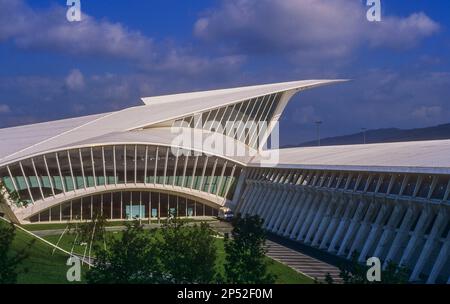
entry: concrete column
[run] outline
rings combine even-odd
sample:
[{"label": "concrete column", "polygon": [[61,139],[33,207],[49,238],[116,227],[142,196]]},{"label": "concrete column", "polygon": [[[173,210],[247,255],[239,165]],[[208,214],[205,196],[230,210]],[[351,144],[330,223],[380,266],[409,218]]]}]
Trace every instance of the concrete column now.
[{"label": "concrete column", "polygon": [[249,206],[245,209],[245,213],[250,215],[257,214],[255,211],[259,209],[265,202],[265,201],[260,200],[262,199],[264,194],[267,189],[260,182],[256,182],[256,192],[252,195],[252,199],[249,202]]},{"label": "concrete column", "polygon": [[255,194],[257,193],[257,189],[258,185],[254,182],[252,180],[247,186],[248,190],[246,194],[242,199],[243,199],[242,203],[238,205],[238,209],[236,213],[240,213],[243,215],[245,214],[247,209],[248,209],[252,199],[253,199]]},{"label": "concrete column", "polygon": [[359,253],[362,248],[363,244],[366,239],[371,228],[371,224],[374,216],[381,206],[377,203],[376,202],[372,202],[369,207],[366,213],[362,222],[361,223],[354,240],[351,246],[348,254],[347,257],[349,260],[352,256],[353,252],[358,251]]},{"label": "concrete column", "polygon": [[288,208],[286,210],[285,214],[282,218],[277,230],[273,231],[278,234],[282,234],[283,232],[293,215],[293,213],[296,207],[296,197],[298,197],[298,191],[297,191],[295,186],[291,186],[291,195],[290,195]]},{"label": "concrete column", "polygon": [[302,206],[298,217],[297,218],[292,230],[291,231],[289,238],[293,239],[295,238],[298,231],[301,227],[302,223],[303,223],[311,204],[314,197],[314,195],[310,189],[306,188],[308,192],[307,191],[308,194],[304,202],[299,202]]},{"label": "concrete column", "polygon": [[[449,232],[446,239],[443,242],[442,246],[430,273],[430,274],[426,283],[431,284],[435,283],[439,275],[442,271],[450,255],[450,232]],[[448,281],[447,284],[449,283]]]},{"label": "concrete column", "polygon": [[337,252],[336,251],[336,247],[339,243],[343,236],[348,226],[349,226],[350,220],[353,214],[353,212],[357,206],[353,200],[348,198],[347,203],[347,207],[343,216],[340,221],[337,229],[329,246],[327,251],[331,253]]},{"label": "concrete column", "polygon": [[394,203],[397,206],[399,206],[399,208],[394,209],[394,211],[391,215],[387,224],[374,252],[373,256],[377,257],[381,260],[383,260],[387,253],[389,249],[396,232],[396,230],[405,212],[406,207],[402,204],[396,200]]},{"label": "concrete column", "polygon": [[322,194],[315,191],[314,192],[314,197],[311,205],[308,212],[307,213],[304,221],[302,224],[296,239],[298,241],[303,241],[306,234],[306,232],[310,226],[311,223],[315,214],[318,210],[320,206],[321,200],[323,195]]},{"label": "concrete column", "polygon": [[248,199],[248,195],[253,191],[254,191],[254,183],[250,180],[249,179],[246,183],[246,185],[244,191],[242,195],[239,199],[240,203],[237,204],[235,210],[234,209],[235,214],[237,214],[241,212],[241,211]]},{"label": "concrete column", "polygon": [[316,213],[310,226],[306,233],[306,238],[305,236],[304,242],[309,245],[312,241],[315,235],[320,222],[321,222],[324,217],[325,212],[331,200],[331,195],[330,197],[329,193],[325,193],[322,197],[322,201],[318,210]]},{"label": "concrete column", "polygon": [[448,223],[448,215],[445,209],[441,208],[437,216],[432,229],[428,236],[428,237],[422,250],[415,266],[410,277],[410,281],[417,281],[425,266],[429,258],[435,247],[440,242],[440,238],[443,231],[446,227]]},{"label": "concrete column", "polygon": [[369,204],[361,197],[357,199],[356,200],[358,205],[356,211],[354,215],[351,219],[350,224],[344,236],[337,254],[341,256],[345,254],[345,250],[346,250],[348,246],[350,251],[351,242],[353,239],[356,232],[359,228]]},{"label": "concrete column", "polygon": [[278,184],[277,187],[277,194],[273,196],[271,202],[272,200],[271,210],[266,210],[268,211],[266,215],[266,220],[263,227],[267,230],[271,224],[273,220],[278,214],[279,213],[283,203],[281,199],[285,196],[287,192],[285,188],[284,189],[284,185]]},{"label": "concrete column", "polygon": [[327,227],[328,227],[333,215],[336,210],[337,205],[336,200],[334,196],[330,194],[330,200],[328,203],[327,209],[319,223],[319,226],[317,232],[314,237],[311,244],[313,247],[317,247],[319,244],[319,242],[322,238],[326,231]]},{"label": "concrete column", "polygon": [[[367,257],[372,251],[374,244],[383,230],[384,223],[387,217],[392,209],[392,206],[385,201],[379,201],[381,207],[379,212],[367,238],[361,251],[358,261],[361,262],[365,262]],[[395,206],[394,209],[400,208],[399,206]]]},{"label": "concrete column", "polygon": [[242,213],[242,212],[245,208],[249,200],[255,192],[255,184],[252,182],[248,182],[245,189],[243,194],[241,198],[240,199],[240,203],[236,205],[235,214]]},{"label": "concrete column", "polygon": [[265,183],[260,185],[260,187],[258,195],[255,200],[255,202],[253,205],[253,209],[249,211],[252,214],[256,214],[260,216],[262,219],[263,215],[263,211],[271,201],[270,202],[270,197],[275,187],[275,185],[265,184]]},{"label": "concrete column", "polygon": [[340,221],[342,215],[345,211],[347,204],[346,200],[343,197],[341,193],[337,198],[335,211],[330,219],[330,222],[326,230],[321,242],[319,246],[319,249],[325,249],[329,246],[327,244],[331,242],[332,237],[336,231],[336,229]]},{"label": "concrete column", "polygon": [[280,200],[276,200],[276,207],[269,220],[269,222],[267,226],[266,225],[266,229],[271,230],[272,230],[279,217],[284,211],[287,206],[288,201],[286,201],[286,199],[290,193],[289,189],[285,186],[284,186],[280,196]]},{"label": "concrete column", "polygon": [[258,214],[261,218],[261,214],[260,210],[267,204],[267,196],[266,196],[268,192],[270,187],[269,187],[262,183],[258,183],[258,189],[253,198],[251,202],[251,206],[247,209],[247,213],[251,215]]},{"label": "concrete column", "polygon": [[413,264],[411,260],[414,253],[417,249],[423,242],[425,230],[426,230],[429,223],[432,218],[433,214],[432,210],[426,206],[422,211],[421,215],[412,234],[407,246],[404,251],[404,253],[400,260],[399,264],[408,267]]},{"label": "concrete column", "polygon": [[302,209],[303,205],[303,203],[306,199],[308,197],[308,193],[303,189],[305,188],[299,188],[299,189],[293,199],[294,210],[292,215],[284,230],[283,236],[288,237],[289,237],[290,234]]},{"label": "concrete column", "polygon": [[271,231],[275,233],[279,231],[278,230],[281,224],[285,219],[288,215],[288,211],[290,210],[292,197],[294,196],[294,191],[293,191],[291,186],[288,186],[287,193],[288,191],[288,193],[284,200],[284,204],[283,208],[279,214],[274,224],[271,228]]},{"label": "concrete column", "polygon": [[383,266],[386,267],[390,261],[397,262],[397,257],[401,248],[402,248],[409,237],[410,229],[418,215],[419,210],[412,203],[408,205],[408,209],[406,213],[400,228],[399,229],[386,256],[385,261]]},{"label": "concrete column", "polygon": [[273,210],[275,206],[275,201],[276,197],[281,194],[280,193],[279,187],[278,185],[274,185],[274,187],[268,189],[267,197],[266,202],[260,214],[260,215],[264,220],[264,224],[269,221],[268,220],[268,219],[273,211]]}]

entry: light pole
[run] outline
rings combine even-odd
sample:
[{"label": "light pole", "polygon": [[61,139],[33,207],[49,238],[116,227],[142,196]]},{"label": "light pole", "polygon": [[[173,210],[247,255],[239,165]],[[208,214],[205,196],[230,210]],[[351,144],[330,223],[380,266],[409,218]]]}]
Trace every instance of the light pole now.
[{"label": "light pole", "polygon": [[317,132],[317,136],[318,146],[321,146],[320,131],[320,127],[323,122],[324,121],[316,121],[315,124],[316,124]]},{"label": "light pole", "polygon": [[363,133],[363,143],[366,144],[366,134],[367,128],[361,128],[361,129]]}]

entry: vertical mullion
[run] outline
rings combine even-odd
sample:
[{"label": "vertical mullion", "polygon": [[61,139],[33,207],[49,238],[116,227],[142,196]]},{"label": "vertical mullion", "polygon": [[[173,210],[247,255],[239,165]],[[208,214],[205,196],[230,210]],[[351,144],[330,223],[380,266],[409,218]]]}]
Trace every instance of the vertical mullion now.
[{"label": "vertical mullion", "polygon": [[70,154],[70,152],[71,151],[67,150],[67,154],[69,166],[70,171],[73,185],[74,191],[74,193],[77,189],[74,175],[73,170]]},{"label": "vertical mullion", "polygon": [[168,162],[169,154],[169,148],[167,148],[166,151],[166,156],[164,170],[163,181],[163,185],[166,185],[167,171]]},{"label": "vertical mullion", "polygon": [[102,155],[102,162],[103,168],[104,180],[105,186],[106,188],[108,184],[107,180],[106,167],[105,155],[104,146],[101,147]]},{"label": "vertical mullion", "polygon": [[256,104],[256,101],[254,101],[253,100],[255,99],[250,99],[245,111],[243,113],[243,119],[245,119],[245,115],[247,112],[247,111],[251,105],[253,101],[253,102],[253,106],[252,109],[249,114],[247,119],[244,124],[244,126],[241,132],[236,138],[239,142],[241,138],[243,133],[245,133],[245,128],[251,116],[250,114],[252,113]]},{"label": "vertical mullion", "polygon": [[127,152],[126,154],[127,150],[127,146],[125,144],[124,147],[124,152],[123,150],[124,156],[124,162],[123,160],[124,168],[124,182],[126,186],[127,184]]},{"label": "vertical mullion", "polygon": [[52,192],[53,196],[55,196],[54,185],[52,178],[49,171],[47,160],[45,155],[43,156],[45,167],[46,167],[46,171],[48,176],[51,187]]},{"label": "vertical mullion", "polygon": [[217,167],[218,159],[216,158],[214,162],[213,169],[211,175],[211,179],[209,184],[208,187],[207,193],[211,193],[212,183],[214,179],[215,173]]},{"label": "vertical mullion", "polygon": [[63,194],[65,197],[66,193],[67,189],[66,190],[65,182],[63,178],[61,169],[59,160],[58,153],[55,153],[56,162],[57,164],[58,170],[61,180],[63,190]]},{"label": "vertical mullion", "polygon": [[156,185],[157,171],[158,163],[159,151],[159,147],[156,147],[156,154],[155,161],[154,176],[154,185]]},{"label": "vertical mullion", "polygon": [[227,167],[228,162],[226,160],[222,169],[221,174],[218,185],[216,191],[216,197],[218,196],[219,190],[220,189],[221,189],[223,181],[224,174]]},{"label": "vertical mullion", "polygon": [[33,204],[34,204],[35,201],[34,200],[29,183],[26,175],[23,168],[22,162],[19,162],[19,166],[21,170],[23,177],[25,181],[25,183],[27,187],[28,192],[30,196],[30,198]]},{"label": "vertical mullion", "polygon": [[[224,128],[222,124],[222,120],[223,121],[228,110],[230,106],[226,106],[223,114],[219,121],[219,126],[222,127],[222,133],[219,134],[223,134],[223,130]],[[215,132],[217,133],[217,129]]]},{"label": "vertical mullion", "polygon": [[[223,125],[223,130],[222,134],[226,136],[227,134],[227,128],[226,130],[227,125],[227,121],[229,122],[231,120],[229,120],[224,121],[220,123]],[[228,119],[230,119],[232,116],[235,109],[238,104],[236,103],[232,106],[229,117]],[[226,114],[226,111],[225,112]]]},{"label": "vertical mullion", "polygon": [[114,179],[114,183],[117,188],[117,172],[116,155],[116,147],[117,146],[113,145],[113,165]]},{"label": "vertical mullion", "polygon": [[134,158],[134,183],[136,186],[137,182],[137,145],[135,145]]},{"label": "vertical mullion", "polygon": [[235,118],[232,125],[231,126],[226,135],[228,136],[230,135],[232,130],[233,130],[237,120],[239,116],[239,114],[241,110],[244,105],[245,101],[239,103],[239,108],[238,110]]},{"label": "vertical mullion", "polygon": [[[200,129],[203,129],[208,121],[210,116],[212,112],[212,111],[211,109],[208,113],[207,117],[206,118],[205,122],[202,122],[202,128]],[[202,116],[203,118],[203,115]]]},{"label": "vertical mullion", "polygon": [[148,145],[147,145],[145,150],[145,154],[144,171],[144,184],[147,184],[147,177],[148,161]]},{"label": "vertical mullion", "polygon": [[123,191],[121,191],[120,194],[120,219],[123,219]]},{"label": "vertical mullion", "polygon": [[93,154],[93,149],[91,146],[90,151],[92,167],[92,170],[94,182],[94,187],[97,188],[97,183],[95,171],[95,166]]},{"label": "vertical mullion", "polygon": [[260,109],[261,111],[262,106],[266,104],[266,100],[267,94],[266,96],[258,98],[257,102],[259,102],[259,104],[254,116],[254,118],[251,122],[251,124],[249,129],[249,133],[244,137],[244,141],[245,143],[246,139],[250,137],[250,133],[254,130],[252,130],[254,123],[258,121],[258,118],[260,114]]},{"label": "vertical mullion", "polygon": [[15,179],[14,179],[10,170],[9,166],[6,166],[7,170],[12,181],[13,185],[14,188],[16,193],[18,194],[19,189],[18,189]]},{"label": "vertical mullion", "polygon": [[34,160],[34,158],[31,158],[32,166],[33,166],[33,170],[36,176],[36,178],[38,182],[39,189],[42,196],[43,200],[45,200],[45,198],[42,188],[42,184],[40,180],[40,177],[38,175]]},{"label": "vertical mullion", "polygon": [[[269,114],[272,110],[275,104],[275,102],[277,99],[278,94],[273,94],[272,101],[271,100],[270,105],[264,118],[263,121],[267,121],[269,118]],[[256,142],[258,141],[258,135],[260,134],[257,134],[256,141],[255,145],[258,145],[258,149],[260,143]],[[252,140],[250,143],[254,142],[253,141],[253,137]],[[267,125],[267,127],[269,123],[268,121]],[[266,128],[266,132],[268,131]],[[266,110],[265,108],[264,110]]]},{"label": "vertical mullion", "polygon": [[193,170],[191,183],[189,188],[192,190],[194,183],[196,171],[197,170],[198,160],[199,156],[197,156],[199,155],[195,156],[195,160]]},{"label": "vertical mullion", "polygon": [[231,187],[231,184],[233,180],[235,171],[237,166],[235,164],[232,169],[232,171],[230,175],[230,178],[226,186],[226,187],[224,194],[225,199],[228,195],[228,193]]},{"label": "vertical mullion", "polygon": [[202,191],[203,188],[204,178],[207,166],[209,157],[207,156],[206,156],[203,169],[202,172],[202,176],[200,182],[199,191]]},{"label": "vertical mullion", "polygon": [[183,175],[181,185],[181,187],[185,187],[185,183],[186,173],[187,167],[189,156],[188,152],[187,154],[186,152],[186,157],[185,159],[183,171]]},{"label": "vertical mullion", "polygon": [[175,184],[175,182],[177,171],[178,161],[180,148],[177,148],[176,155],[174,170],[173,177],[172,186],[176,185]]},{"label": "vertical mullion", "polygon": [[[260,117],[258,123],[261,122],[266,121],[269,112],[268,110],[266,114],[264,118],[263,116],[266,111],[266,110],[271,108],[273,103],[274,103],[274,98],[272,97],[276,95],[274,94],[270,95],[268,95],[268,98],[265,105]],[[249,145],[253,147],[253,143],[255,134],[256,132],[256,138],[258,138],[259,134],[258,134],[259,132],[257,131],[258,127],[257,127],[249,138]]]},{"label": "vertical mullion", "polygon": [[193,114],[193,118],[195,122],[195,119],[195,115],[199,115],[199,118],[195,123],[194,128],[194,129],[198,129],[200,123],[203,127],[202,117],[204,116],[202,114],[204,113],[200,113],[198,114]]},{"label": "vertical mullion", "polygon": [[86,191],[87,186],[86,188],[87,182],[85,177],[84,166],[82,156],[81,149],[78,149],[80,161],[82,174],[83,180],[83,184]]},{"label": "vertical mullion", "polygon": [[216,110],[216,113],[212,122],[213,122],[211,125],[208,129],[208,131],[213,132],[211,131],[214,125],[214,123],[216,120],[221,108],[214,109]]}]

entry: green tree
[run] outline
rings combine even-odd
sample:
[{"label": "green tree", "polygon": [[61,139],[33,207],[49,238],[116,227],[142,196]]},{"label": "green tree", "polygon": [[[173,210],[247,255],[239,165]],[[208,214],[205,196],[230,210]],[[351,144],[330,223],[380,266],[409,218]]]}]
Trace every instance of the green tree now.
[{"label": "green tree", "polygon": [[408,268],[397,264],[391,261],[388,262],[386,267],[381,271],[381,282],[369,282],[367,279],[367,272],[369,267],[358,262],[359,253],[355,251],[352,254],[351,262],[340,267],[340,276],[343,280],[344,284],[407,284],[408,282],[410,272]]},{"label": "green tree", "polygon": [[263,228],[263,221],[258,215],[242,217],[238,215],[233,219],[233,223],[232,237],[230,238],[226,234],[225,241],[225,249],[226,255],[225,272],[227,283],[240,284],[274,283],[276,277],[268,271],[268,261],[265,256],[265,248],[266,234]]},{"label": "green tree", "polygon": [[28,249],[32,246],[34,242],[32,241],[29,243],[22,249],[18,251],[13,251],[12,245],[15,235],[15,227],[12,223],[8,225],[0,221],[0,284],[12,284],[16,283],[18,274],[21,272],[18,267],[28,256]]},{"label": "green tree", "polygon": [[106,230],[106,217],[101,215],[101,214],[97,212],[93,214],[92,219],[88,221],[80,223],[70,224],[69,228],[72,233],[76,233],[78,235],[77,240],[80,243],[85,243],[90,244],[91,242],[95,245],[97,245],[105,242]]},{"label": "green tree", "polygon": [[185,221],[176,218],[166,221],[161,231],[162,244],[161,242],[162,262],[166,273],[172,283],[213,283],[217,281],[217,271],[216,267],[217,253],[217,248],[215,244],[214,233],[210,226],[206,223],[197,224],[190,226],[186,225]]},{"label": "green tree", "polygon": [[97,246],[95,250],[95,266],[89,270],[86,277],[88,282],[92,284],[100,283],[107,284],[131,284],[160,283],[165,282],[162,266],[160,262],[161,253],[158,239],[155,236],[155,232],[144,231],[142,227],[137,220],[132,223],[126,223],[126,229],[120,238],[112,238],[107,240],[107,249]]}]

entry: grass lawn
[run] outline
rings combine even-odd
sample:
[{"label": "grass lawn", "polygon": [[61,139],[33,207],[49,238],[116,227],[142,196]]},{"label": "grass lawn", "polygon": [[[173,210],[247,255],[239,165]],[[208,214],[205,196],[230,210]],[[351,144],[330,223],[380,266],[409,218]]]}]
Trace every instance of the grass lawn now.
[{"label": "grass lawn", "polygon": [[[18,277],[18,283],[27,284],[66,284],[70,283],[66,279],[66,273],[68,269],[66,263],[68,256],[62,252],[56,250],[54,254],[52,255],[53,248],[40,240],[36,239],[30,249],[28,249],[29,257],[19,266],[20,273]],[[34,238],[31,236],[20,230],[16,229],[16,234],[12,246],[12,253],[20,250],[26,247]],[[0,225],[6,225],[3,221]]]},{"label": "grass lawn", "polygon": [[[276,275],[276,284],[313,284],[314,282],[312,279],[279,262],[267,257],[269,264],[269,271]],[[219,271],[223,273],[224,271],[223,267],[225,259],[224,243],[223,239],[217,239],[216,242],[218,250],[218,263]]]},{"label": "grass lawn", "polygon": [[[26,224],[21,226],[29,231],[34,231],[60,229],[64,229],[69,225],[66,223],[48,223],[44,224]],[[126,222],[132,222],[130,221],[110,221],[106,222],[106,227],[111,227],[124,226]],[[194,219],[192,218],[184,219],[184,221],[189,222],[203,222],[214,221],[215,219],[211,217],[211,219]],[[151,224],[157,224],[159,220],[153,220],[152,219]],[[148,220],[142,220],[143,225],[144,224],[148,224]],[[165,220],[161,219],[160,223],[164,223]]]},{"label": "grass lawn", "polygon": [[[69,268],[66,265],[67,257],[64,253],[57,251],[52,255],[53,248],[42,242],[37,239],[29,251],[30,256],[22,265],[21,269],[28,269],[28,272],[19,274],[18,282],[23,283],[64,284],[68,283],[66,279],[66,272]],[[312,284],[313,280],[283,264],[267,257],[270,264],[268,269],[277,276],[276,284]],[[13,250],[19,250],[27,245],[33,238],[29,235],[17,229],[15,239],[13,245]],[[218,258],[217,263],[219,271],[223,273],[223,267],[225,258],[224,243],[223,239],[216,239]],[[73,234],[66,234],[59,243],[60,247],[70,252],[72,248],[75,237]],[[77,245],[73,247],[73,252],[82,255],[84,254],[86,246]],[[43,237],[47,240],[56,245],[60,236],[54,235]],[[109,237],[120,237],[121,232],[108,232]],[[48,224],[42,229],[56,229],[47,227],[56,224]],[[83,268],[83,273],[88,269]]]},{"label": "grass lawn", "polygon": [[[312,284],[313,280],[306,276],[279,262],[267,257],[270,264],[268,269],[277,276],[276,283],[281,284]],[[217,261],[218,269],[222,274],[224,272],[223,265],[224,265],[225,257],[224,243],[223,239],[216,239],[217,251],[218,257]],[[75,235],[65,235],[61,240],[59,244],[60,247],[66,250],[71,251]],[[74,246],[74,253],[77,253],[83,256],[86,246],[78,246]],[[46,236],[45,239],[55,244],[56,244],[60,236]],[[115,232],[113,233],[108,233],[110,237],[112,236],[116,237],[120,236],[121,232]],[[90,250],[87,248],[87,252]]]}]

